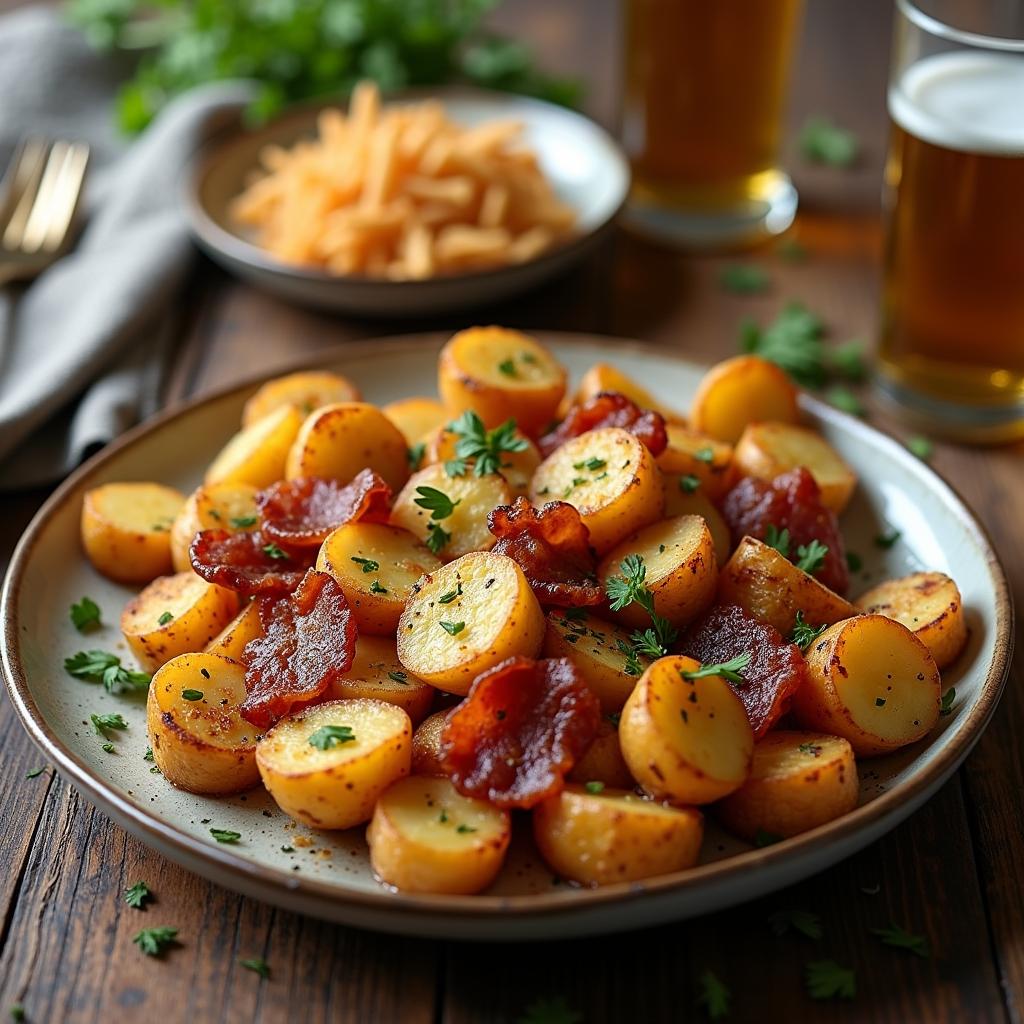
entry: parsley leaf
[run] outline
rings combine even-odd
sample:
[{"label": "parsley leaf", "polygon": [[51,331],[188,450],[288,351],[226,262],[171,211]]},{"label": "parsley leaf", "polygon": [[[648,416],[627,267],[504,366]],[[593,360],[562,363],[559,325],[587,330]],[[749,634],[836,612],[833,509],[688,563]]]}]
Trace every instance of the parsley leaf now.
[{"label": "parsley leaf", "polygon": [[807,118],[802,128],[799,139],[800,148],[803,155],[809,161],[837,167],[846,167],[853,163],[857,156],[859,147],[856,135],[835,125],[829,118],[822,116]]},{"label": "parsley leaf", "polygon": [[582,1024],[583,1015],[579,1012],[570,1008],[563,996],[548,998],[538,998],[526,1008],[525,1013],[518,1018],[516,1024]]},{"label": "parsley leaf", "polygon": [[918,458],[923,461],[928,461],[934,453],[934,446],[931,440],[925,437],[919,435],[908,438],[906,445],[907,449]]},{"label": "parsley leaf", "polygon": [[724,662],[708,665],[702,665],[699,669],[680,672],[683,678],[689,680],[714,676],[719,676],[734,684],[742,683],[744,679],[742,672],[749,664],[751,660],[751,653],[744,652]]},{"label": "parsley leaf", "polygon": [[819,757],[823,749],[820,745],[809,742],[805,742],[798,745],[798,751],[813,757]]},{"label": "parsley leaf", "polygon": [[158,927],[149,929],[144,929],[135,935],[132,941],[137,944],[143,953],[149,956],[159,957],[167,948],[176,943],[176,937],[179,929],[172,927]]},{"label": "parsley leaf", "polygon": [[413,500],[416,505],[431,512],[431,520],[439,521],[450,517],[453,513],[455,508],[461,503],[461,499],[453,502],[448,495],[436,488],[424,485],[416,488],[416,493],[418,497]]},{"label": "parsley leaf", "polygon": [[928,958],[930,954],[928,943],[924,937],[910,933],[901,927],[891,922],[888,927],[877,927],[871,929],[872,934],[879,938],[883,944],[895,948],[904,949],[922,958]]},{"label": "parsley leaf", "polygon": [[699,487],[701,482],[699,477],[689,474],[684,474],[679,479],[679,488],[682,492],[687,494],[695,492]]},{"label": "parsley leaf", "polygon": [[104,738],[109,738],[108,734],[109,730],[127,730],[128,724],[120,714],[107,714],[101,715],[91,714],[90,718],[96,734]]},{"label": "parsley leaf", "polygon": [[[620,563],[621,575],[609,577],[605,585],[606,594],[609,599],[611,610],[617,611],[632,603],[636,603],[647,612],[651,619],[653,629],[636,633],[631,637],[634,651],[631,667],[636,669],[638,665],[635,655],[641,653],[654,657],[659,657],[667,653],[668,647],[677,639],[678,633],[673,624],[657,613],[654,604],[654,594],[645,586],[646,567],[642,557],[634,553],[626,556]],[[638,651],[638,644],[644,649]],[[624,650],[620,641],[619,649]],[[626,651],[628,661],[631,656]]]},{"label": "parsley leaf", "polygon": [[227,844],[236,844],[241,838],[241,833],[236,831],[212,828],[209,831],[211,835],[218,843]]},{"label": "parsley leaf", "polygon": [[91,650],[77,653],[64,661],[64,668],[71,676],[91,682],[101,682],[108,692],[116,694],[126,691],[147,690],[151,680],[150,674],[124,668],[119,657],[111,653],[99,650]]},{"label": "parsley leaf", "polygon": [[956,692],[955,688],[951,687],[943,693],[940,702],[940,710],[939,712],[941,716],[947,716],[951,714],[953,709],[952,706],[956,696]]},{"label": "parsley leaf", "polygon": [[742,322],[740,344],[741,350],[773,362],[805,387],[819,387],[825,382],[824,349],[822,341],[823,325],[820,319],[798,302],[788,302],[773,322],[763,329],[751,320]]},{"label": "parsley leaf", "polygon": [[351,727],[344,725],[324,725],[311,734],[308,741],[310,745],[322,751],[330,750],[339,745],[357,740]]},{"label": "parsley leaf", "polygon": [[499,363],[497,366],[498,371],[503,375],[514,379],[517,375],[513,358],[508,358]]},{"label": "parsley leaf", "polygon": [[438,604],[448,604],[452,602],[463,593],[461,581],[457,585],[457,589],[446,592],[438,598]]},{"label": "parsley leaf", "polygon": [[820,939],[823,933],[818,915],[804,910],[794,909],[790,910],[781,910],[771,915],[768,920],[771,928],[775,935],[780,936],[785,934],[791,929],[798,932],[808,938],[814,940]]},{"label": "parsley leaf", "polygon": [[764,543],[778,551],[782,555],[788,559],[790,543],[790,536],[788,528],[785,528],[780,531],[774,523],[768,523],[765,529]]},{"label": "parsley leaf", "polygon": [[802,611],[798,609],[790,640],[802,651],[806,652],[813,642],[828,628],[826,622],[817,627],[810,624],[804,619]]},{"label": "parsley leaf", "polygon": [[460,622],[440,621],[439,624],[443,630],[453,637],[456,636],[464,630],[465,626],[465,622],[461,621]]},{"label": "parsley leaf", "polygon": [[373,580],[369,589],[370,593],[381,594],[387,594],[388,590],[382,586],[379,580]]},{"label": "parsley leaf", "polygon": [[477,828],[461,822],[456,828],[456,832],[460,834],[467,834],[476,832]]},{"label": "parsley leaf", "polygon": [[273,560],[289,560],[289,555],[275,543],[271,542],[262,547],[263,553]]},{"label": "parsley leaf", "polygon": [[585,783],[585,788],[588,793],[595,795],[599,794],[605,789],[605,783],[598,780],[590,781]]},{"label": "parsley leaf", "polygon": [[874,539],[875,545],[883,549],[891,549],[898,541],[902,537],[902,532],[893,528],[889,528],[884,533],[877,535]]},{"label": "parsley leaf", "polygon": [[417,471],[420,467],[424,458],[426,449],[426,444],[421,442],[409,447],[407,451],[407,460],[410,470]]},{"label": "parsley leaf", "polygon": [[830,348],[825,354],[829,368],[839,375],[852,382],[858,383],[864,380],[868,374],[864,356],[864,343],[856,338]]},{"label": "parsley leaf", "polygon": [[732,264],[723,268],[719,276],[719,281],[722,287],[728,291],[738,294],[750,294],[762,292],[768,288],[770,281],[769,275],[765,269],[759,266],[750,264]]},{"label": "parsley leaf", "polygon": [[139,881],[129,888],[124,890],[124,902],[130,907],[137,909],[144,910],[147,903],[151,901],[153,897],[150,889],[144,881]]},{"label": "parsley leaf", "polygon": [[243,967],[256,973],[263,979],[269,978],[270,974],[270,967],[262,958],[252,958],[250,959],[240,959],[239,964]]},{"label": "parsley leaf", "polygon": [[236,529],[246,529],[255,526],[259,521],[258,516],[254,515],[247,515],[249,516],[232,517],[230,521],[231,526]]},{"label": "parsley leaf", "polygon": [[401,671],[388,671],[388,678],[397,683],[404,685],[408,685],[408,677],[406,673]]},{"label": "parsley leaf", "polygon": [[847,388],[842,386],[835,386],[827,392],[826,399],[832,406],[850,415],[862,417],[867,413],[863,404],[857,396]]},{"label": "parsley leaf", "polygon": [[368,574],[379,571],[380,566],[378,562],[374,560],[358,556],[351,556],[349,559],[361,567],[364,574]]},{"label": "parsley leaf", "polygon": [[26,780],[37,778],[40,775],[46,770],[46,766],[28,771],[24,776]]},{"label": "parsley leaf", "polygon": [[513,418],[488,431],[479,416],[473,410],[468,410],[448,426],[458,437],[455,448],[455,454],[459,459],[474,460],[474,475],[481,476],[499,472],[503,465],[502,456],[507,453],[521,452],[528,449],[530,443],[517,432],[516,422]]},{"label": "parsley leaf", "polygon": [[809,545],[798,545],[796,566],[809,574],[814,574],[822,567],[829,548],[813,538]]},{"label": "parsley leaf", "polygon": [[856,992],[855,974],[853,970],[839,965],[832,959],[806,963],[805,968],[805,984],[809,995],[814,999],[822,1000],[833,998],[852,999]]},{"label": "parsley leaf", "polygon": [[170,611],[164,611],[160,616],[158,620],[158,625],[163,626],[173,621],[174,617]]},{"label": "parsley leaf", "polygon": [[439,523],[432,522],[428,524],[428,532],[425,543],[429,550],[437,556],[441,551],[451,539],[451,534],[442,527]]},{"label": "parsley leaf", "polygon": [[71,604],[69,612],[72,623],[79,632],[85,632],[101,625],[101,610],[98,604],[87,596],[83,596],[79,602]]},{"label": "parsley leaf", "polygon": [[23,1005],[19,1003],[16,1003],[11,1005],[9,1013],[12,1021],[17,1022],[23,1022],[27,1019]]},{"label": "parsley leaf", "polygon": [[189,688],[182,690],[181,695],[183,699],[191,702],[195,702],[203,700],[205,695],[203,691]]},{"label": "parsley leaf", "polygon": [[710,969],[705,969],[699,977],[700,993],[697,998],[697,1003],[705,1008],[709,1018],[713,1020],[722,1019],[728,1015],[731,996],[731,992]]}]

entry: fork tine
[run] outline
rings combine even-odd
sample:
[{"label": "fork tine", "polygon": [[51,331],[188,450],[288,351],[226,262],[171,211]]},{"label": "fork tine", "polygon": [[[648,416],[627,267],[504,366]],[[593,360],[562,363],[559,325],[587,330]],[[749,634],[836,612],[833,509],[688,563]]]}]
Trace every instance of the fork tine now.
[{"label": "fork tine", "polygon": [[45,239],[51,208],[60,179],[64,173],[63,169],[71,148],[69,143],[59,139],[53,144],[43,172],[31,211],[23,233],[20,247],[23,253],[33,254],[38,253]]},{"label": "fork tine", "polygon": [[42,245],[43,252],[56,252],[64,243],[81,194],[84,177],[89,157],[89,148],[86,144],[73,143],[62,166],[62,173],[57,182],[49,212],[49,219]]},{"label": "fork tine", "polygon": [[29,139],[21,147],[9,174],[10,184],[7,199],[10,216],[5,218],[6,224],[1,242],[4,248],[14,250],[19,247],[22,235],[35,199],[40,179],[48,151],[48,144],[40,139]]}]

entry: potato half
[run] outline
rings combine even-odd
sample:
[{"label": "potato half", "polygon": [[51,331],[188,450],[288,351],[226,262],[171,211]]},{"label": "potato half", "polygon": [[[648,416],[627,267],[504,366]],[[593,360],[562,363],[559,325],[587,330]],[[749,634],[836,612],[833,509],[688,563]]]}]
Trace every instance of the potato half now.
[{"label": "potato half", "polygon": [[536,657],[542,645],[545,628],[545,617],[520,567],[510,557],[490,552],[473,552],[422,578],[403,613],[398,628],[398,656],[407,670],[429,684],[452,693],[465,695],[477,675],[513,655]]},{"label": "potato half", "polygon": [[448,713],[447,711],[438,711],[426,717],[414,731],[412,746],[412,773],[421,776],[448,776],[442,761],[441,750],[441,740]]},{"label": "potato half", "polygon": [[941,688],[938,668],[926,645],[901,623],[882,615],[868,614],[842,621],[829,627],[807,651],[808,677],[793,698],[793,714],[802,727],[847,738],[858,757],[887,753],[924,737],[938,721]]},{"label": "potato half", "polygon": [[712,501],[717,501],[729,490],[736,478],[733,462],[733,449],[731,445],[721,442],[680,425],[669,424],[667,428],[668,446],[657,458],[657,462],[663,473],[687,478],[698,483],[699,489]]},{"label": "potato half", "polygon": [[804,832],[842,816],[857,807],[859,784],[853,750],[848,740],[827,734],[779,730],[768,733],[755,744],[750,776],[743,785],[716,805],[716,814],[731,832],[752,843],[760,833],[786,838]]},{"label": "potato half", "polygon": [[554,419],[566,385],[566,372],[546,349],[531,337],[516,331],[498,327],[474,327],[455,334],[441,350],[438,365],[438,389],[445,406],[452,418],[469,409],[475,411],[487,427],[492,428],[512,418],[524,432],[534,436],[543,430]]},{"label": "potato half", "polygon": [[956,583],[947,575],[937,572],[922,572],[881,583],[864,594],[855,602],[857,608],[866,612],[881,614],[900,622],[913,632],[929,649],[939,669],[943,669],[957,659],[967,642],[968,634],[961,596]]},{"label": "potato half", "polygon": [[729,559],[732,551],[731,533],[720,512],[700,490],[689,490],[683,476],[664,475],[665,516],[698,515],[704,519],[711,533],[718,565],[723,567]]},{"label": "potato half", "polygon": [[410,772],[412,725],[405,710],[380,700],[355,699],[326,702],[286,716],[271,728],[257,747],[256,760],[263,782],[277,804],[293,819],[323,829],[347,829],[370,819],[379,794]]},{"label": "potato half", "polygon": [[255,528],[259,522],[256,500],[257,489],[250,484],[225,482],[198,487],[189,497],[175,519],[171,529],[170,540],[173,569],[177,572],[189,571],[192,567],[189,552],[190,546],[197,533],[204,530],[219,529],[236,532]]},{"label": "potato half", "polygon": [[683,424],[685,419],[680,412],[664,405],[655,398],[652,393],[613,365],[606,363],[597,363],[590,367],[582,377],[575,394],[574,403],[582,404],[602,392],[617,392],[625,396],[641,408],[657,411],[669,422]]},{"label": "potato half", "polygon": [[742,702],[728,682],[718,675],[691,677],[687,674],[701,669],[700,663],[685,656],[672,655],[656,660],[643,675],[623,708],[619,725],[619,738],[624,758],[634,779],[652,796],[688,804],[710,803],[739,788],[748,776],[754,743],[752,730]]},{"label": "potato half", "polygon": [[763,542],[748,536],[743,538],[720,574],[718,596],[719,603],[738,605],[754,617],[775,627],[785,636],[789,636],[800,610],[806,621],[817,624],[833,623],[856,614],[856,609],[848,602],[791,562],[776,550]]},{"label": "potato half", "polygon": [[471,894],[486,888],[500,871],[511,837],[510,814],[483,801],[462,796],[446,778],[410,776],[394,784],[378,800],[367,833],[372,868],[381,880],[401,891],[434,893]]},{"label": "potato half", "polygon": [[172,570],[170,530],[186,499],[179,491],[159,484],[133,482],[106,484],[88,491],[84,496],[80,524],[81,540],[87,557],[96,570],[111,579],[126,583],[145,583]]},{"label": "potato half", "polygon": [[220,795],[245,791],[260,783],[255,756],[257,733],[254,727],[240,716],[239,708],[246,696],[244,669],[239,663],[215,654],[193,653],[177,656],[161,667],[152,680],[147,696],[147,729],[155,763],[167,780],[177,787],[197,794]]},{"label": "potato half", "polygon": [[239,661],[247,644],[263,635],[263,627],[259,612],[258,602],[251,602],[244,607],[204,649],[206,653],[217,654]]},{"label": "potato half", "polygon": [[303,418],[299,411],[291,405],[283,405],[245,427],[231,438],[207,469],[204,479],[206,484],[227,483],[249,484],[259,490],[283,478],[287,455],[299,432]]},{"label": "potato half", "polygon": [[583,754],[576,762],[569,774],[568,779],[582,784],[595,783],[611,788],[630,789],[634,786],[635,782],[622,755],[617,724],[606,715],[601,721],[597,735]]},{"label": "potato half", "polygon": [[578,785],[569,785],[561,793],[542,802],[533,811],[533,831],[537,846],[548,865],[561,876],[587,886],[598,886],[616,882],[640,880],[689,868],[696,864],[703,836],[703,817],[696,809],[664,806],[625,791],[607,790],[595,794]]},{"label": "potato half", "polygon": [[435,571],[443,564],[414,534],[397,526],[369,523],[349,523],[333,531],[322,544],[315,567],[332,575],[341,588],[355,617],[360,633],[394,636],[402,611],[416,581],[425,573]]},{"label": "potato half", "polygon": [[530,486],[530,497],[534,504],[557,500],[566,501],[576,507],[590,532],[590,543],[600,553],[606,552],[625,537],[662,517],[664,502],[661,474],[650,451],[632,434],[620,428],[612,427],[587,432],[566,442],[550,455],[537,469]]},{"label": "potato half", "polygon": [[337,699],[367,698],[381,700],[403,708],[409,716],[414,725],[425,717],[431,706],[436,690],[407,672],[398,659],[394,636],[385,637],[363,634],[358,637],[353,661],[350,670],[331,684],[330,696]]},{"label": "potato half", "polygon": [[341,402],[358,401],[361,397],[358,388],[344,376],[326,371],[302,371],[273,379],[262,385],[247,401],[243,409],[242,426],[247,427],[283,406],[291,406],[303,417],[325,405]]},{"label": "potato half", "polygon": [[410,446],[417,444],[426,436],[441,426],[448,418],[445,408],[438,400],[426,397],[411,397],[390,403],[381,410],[401,432]]},{"label": "potato half", "polygon": [[[621,575],[621,563],[629,555],[636,555],[643,559],[646,570],[645,585],[653,593],[655,611],[678,627],[684,626],[701,614],[714,602],[718,581],[718,571],[713,539],[703,516],[689,515],[664,520],[647,527],[627,538],[605,555],[597,569],[602,589],[607,590],[608,579]],[[650,625],[650,615],[634,602],[613,613],[616,620],[633,629],[642,629]]]},{"label": "potato half", "polygon": [[190,571],[156,579],[125,606],[120,621],[121,631],[129,647],[143,668],[152,672],[177,655],[202,651],[222,630],[238,611],[238,597],[234,592],[209,583]]}]

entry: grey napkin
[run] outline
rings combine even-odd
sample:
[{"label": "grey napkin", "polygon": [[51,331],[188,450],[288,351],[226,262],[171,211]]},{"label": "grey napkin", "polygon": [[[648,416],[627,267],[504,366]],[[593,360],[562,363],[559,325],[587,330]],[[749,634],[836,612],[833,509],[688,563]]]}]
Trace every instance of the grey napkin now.
[{"label": "grey napkin", "polygon": [[238,110],[248,93],[245,83],[221,83],[193,91],[171,104],[139,139],[130,143],[117,133],[111,103],[124,68],[108,55],[95,54],[78,31],[64,22],[58,11],[32,8],[0,18],[0,169],[7,166],[20,139],[27,134],[85,140],[93,148],[85,198],[86,225],[74,250],[25,289],[0,289],[0,490],[53,481],[72,469],[92,448],[106,442],[156,409],[167,334],[163,327],[194,256],[179,199],[182,174],[200,142]]}]

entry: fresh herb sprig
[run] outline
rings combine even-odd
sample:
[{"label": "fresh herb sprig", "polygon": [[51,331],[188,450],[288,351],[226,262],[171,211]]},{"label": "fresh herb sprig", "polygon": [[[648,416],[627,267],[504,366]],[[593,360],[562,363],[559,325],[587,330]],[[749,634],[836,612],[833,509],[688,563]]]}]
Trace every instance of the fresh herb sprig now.
[{"label": "fresh herb sprig", "polygon": [[611,577],[607,580],[605,588],[611,611],[618,611],[636,602],[651,617],[652,627],[645,630],[637,630],[632,634],[628,645],[623,641],[618,641],[619,650],[626,656],[626,673],[632,675],[638,675],[642,673],[641,657],[657,658],[667,654],[669,646],[677,640],[678,632],[671,622],[657,613],[655,609],[653,592],[645,586],[646,566],[642,557],[634,553],[626,556],[620,563],[620,575]]},{"label": "fresh herb sprig", "polygon": [[80,632],[86,632],[102,625],[101,618],[101,610],[98,604],[87,596],[83,596],[80,601],[71,605],[69,611],[69,616],[76,629]]},{"label": "fresh herb sprig", "polygon": [[72,676],[90,682],[101,683],[107,691],[113,694],[143,691],[147,689],[151,681],[152,675],[123,667],[120,658],[112,653],[100,650],[90,650],[77,653],[65,659],[64,668]]},{"label": "fresh herb sprig", "polygon": [[431,513],[428,525],[428,534],[425,542],[427,546],[436,556],[451,539],[451,534],[440,525],[441,521],[450,517],[462,499],[452,501],[448,495],[436,488],[424,485],[416,488],[417,497],[413,502]]},{"label": "fresh herb sprig", "polygon": [[749,666],[752,657],[750,652],[743,652],[724,662],[712,664],[703,665],[698,669],[681,671],[682,677],[687,680],[692,680],[714,676],[719,676],[734,684],[744,683],[743,671]]},{"label": "fresh herb sprig", "polygon": [[446,462],[445,467],[450,476],[461,476],[466,472],[468,461],[472,459],[474,475],[481,476],[497,473],[509,464],[504,460],[503,455],[527,450],[529,442],[517,432],[516,420],[511,419],[488,431],[478,414],[472,410],[468,410],[448,426],[457,437],[455,448],[456,459]]},{"label": "fresh herb sprig", "polygon": [[799,647],[801,651],[806,652],[813,643],[827,628],[827,622],[815,627],[807,622],[802,611],[798,609],[790,639],[792,643]]}]

